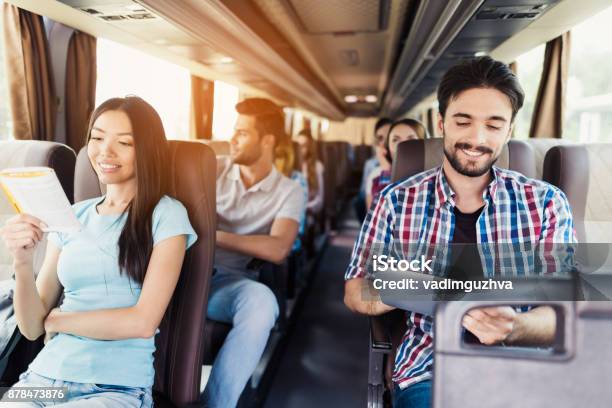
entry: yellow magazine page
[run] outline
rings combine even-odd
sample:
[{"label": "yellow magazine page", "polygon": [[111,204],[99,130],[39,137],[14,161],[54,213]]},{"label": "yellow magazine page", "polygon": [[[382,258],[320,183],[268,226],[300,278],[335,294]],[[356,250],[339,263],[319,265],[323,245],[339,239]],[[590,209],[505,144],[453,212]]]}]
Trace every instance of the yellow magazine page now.
[{"label": "yellow magazine page", "polygon": [[77,219],[53,169],[45,167],[25,167],[0,170],[0,184],[8,199],[18,213],[26,213],[38,218],[49,226],[45,231],[73,232],[80,230],[80,224]]}]

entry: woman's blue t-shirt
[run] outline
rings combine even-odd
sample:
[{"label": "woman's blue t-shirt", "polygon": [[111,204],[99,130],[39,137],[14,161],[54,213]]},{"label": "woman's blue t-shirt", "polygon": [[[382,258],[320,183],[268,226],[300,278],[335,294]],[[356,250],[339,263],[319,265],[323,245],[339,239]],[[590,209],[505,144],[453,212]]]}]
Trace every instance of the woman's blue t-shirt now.
[{"label": "woman's blue t-shirt", "polygon": [[[82,231],[73,234],[49,233],[48,240],[61,249],[57,267],[58,278],[64,289],[64,299],[60,307],[62,311],[78,312],[104,309],[132,307],[137,303],[142,286],[121,274],[118,263],[118,243],[120,234],[127,218],[127,214],[99,215],[95,207],[104,199],[100,197],[75,204],[73,208],[82,226]],[[136,387],[151,387],[154,381],[153,353],[155,349],[154,337],[145,339],[139,338],[123,340],[100,340],[60,333],[48,342],[30,366],[31,370],[40,375],[55,379],[83,383],[109,384]],[[154,209],[152,224],[154,245],[172,236],[187,235],[187,249],[196,241],[197,236],[189,221],[186,209],[180,202],[165,195]]]}]

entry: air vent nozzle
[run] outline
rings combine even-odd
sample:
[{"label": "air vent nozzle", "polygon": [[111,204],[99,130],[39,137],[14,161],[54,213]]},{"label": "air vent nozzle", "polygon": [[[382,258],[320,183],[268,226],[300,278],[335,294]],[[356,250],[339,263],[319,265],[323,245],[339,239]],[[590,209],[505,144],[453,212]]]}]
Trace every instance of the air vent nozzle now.
[{"label": "air vent nozzle", "polygon": [[530,13],[520,13],[510,14],[508,17],[508,18],[513,19],[534,19],[540,14],[536,12],[532,12]]},{"label": "air vent nozzle", "polygon": [[541,6],[511,6],[489,7],[483,8],[477,15],[476,20],[494,20],[517,19],[536,19],[546,7],[546,5]]},{"label": "air vent nozzle", "polygon": [[93,15],[101,14],[98,10],[91,8],[82,8],[84,9],[80,9],[83,11]]},{"label": "air vent nozzle", "polygon": [[108,15],[106,16],[101,16],[100,18],[107,21],[116,21],[123,20],[127,19],[127,17],[122,15]]},{"label": "air vent nozzle", "polygon": [[134,14],[131,14],[127,15],[128,18],[136,20],[141,20],[154,19],[156,18],[153,14],[149,13],[138,13]]}]

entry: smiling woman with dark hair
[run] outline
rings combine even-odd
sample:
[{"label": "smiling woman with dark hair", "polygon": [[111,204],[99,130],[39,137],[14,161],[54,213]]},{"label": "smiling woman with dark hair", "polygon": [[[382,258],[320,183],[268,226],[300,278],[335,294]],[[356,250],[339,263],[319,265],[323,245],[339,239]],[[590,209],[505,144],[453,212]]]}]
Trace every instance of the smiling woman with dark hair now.
[{"label": "smiling woman with dark hair", "polygon": [[[43,236],[41,221],[31,216],[22,214],[12,218],[2,230],[3,239],[13,255],[16,285],[14,305],[20,331],[28,338],[33,340],[46,333],[46,345],[14,387],[47,387],[61,385],[67,388],[67,402],[61,406],[80,407],[152,407],[151,387],[154,381],[153,353],[155,349],[154,337],[178,281],[185,251],[197,238],[182,204],[166,195],[166,139],[160,118],[150,105],[137,96],[107,100],[92,113],[88,133],[87,154],[101,184],[106,185],[106,195],[74,204],[73,208],[82,226],[78,233],[50,233],[44,262],[35,282],[33,267],[33,252]],[[64,298],[59,308],[54,308],[63,290]],[[41,406],[37,403],[18,403],[18,406]]]}]

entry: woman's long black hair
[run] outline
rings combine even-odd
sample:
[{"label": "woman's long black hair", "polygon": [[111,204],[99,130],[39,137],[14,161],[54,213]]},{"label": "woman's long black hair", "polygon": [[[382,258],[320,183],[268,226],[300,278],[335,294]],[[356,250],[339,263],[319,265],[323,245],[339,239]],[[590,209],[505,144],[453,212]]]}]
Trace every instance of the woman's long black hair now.
[{"label": "woman's long black hair", "polygon": [[161,119],[153,107],[139,97],[133,96],[128,96],[124,98],[112,98],[101,104],[91,115],[87,136],[89,142],[93,124],[100,115],[108,111],[121,111],[127,114],[131,122],[135,151],[135,169],[137,184],[136,194],[128,205],[127,210],[127,219],[119,238],[119,256],[118,261],[121,273],[125,273],[134,281],[142,284],[153,248],[152,223],[153,211],[160,200],[166,192],[167,186],[167,142]]}]

